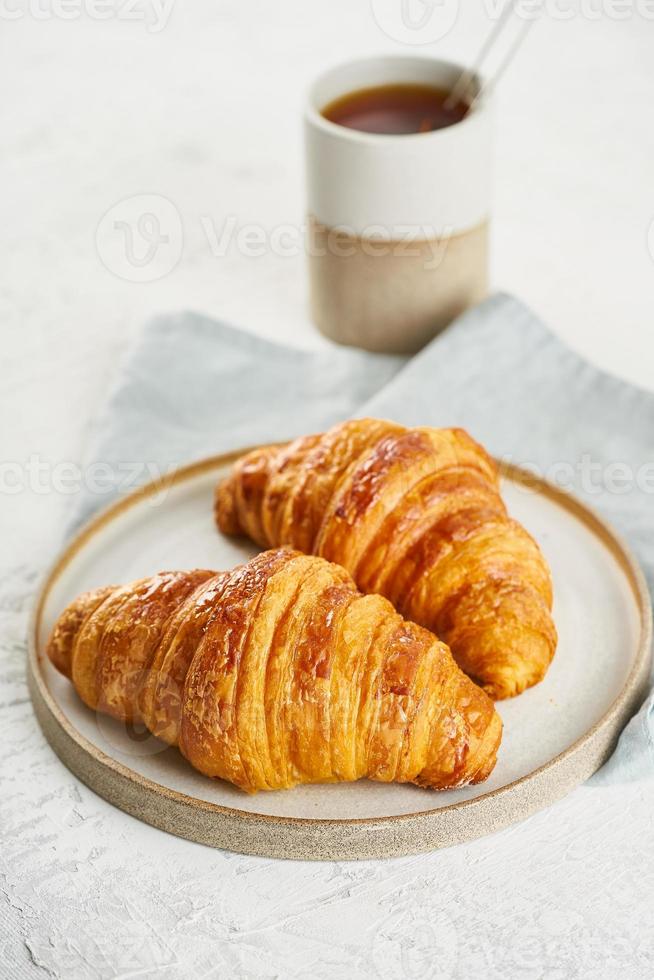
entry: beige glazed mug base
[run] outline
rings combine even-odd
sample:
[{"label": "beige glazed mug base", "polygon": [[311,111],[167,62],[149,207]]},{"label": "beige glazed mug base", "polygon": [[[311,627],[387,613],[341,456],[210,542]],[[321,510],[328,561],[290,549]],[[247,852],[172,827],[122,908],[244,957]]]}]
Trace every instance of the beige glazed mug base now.
[{"label": "beige glazed mug base", "polygon": [[312,319],[322,334],[337,343],[361,347],[370,351],[403,354],[415,353],[460,314],[486,297],[488,288],[488,220],[469,230],[436,239],[396,241],[363,239],[326,226],[310,215],[309,281]]}]

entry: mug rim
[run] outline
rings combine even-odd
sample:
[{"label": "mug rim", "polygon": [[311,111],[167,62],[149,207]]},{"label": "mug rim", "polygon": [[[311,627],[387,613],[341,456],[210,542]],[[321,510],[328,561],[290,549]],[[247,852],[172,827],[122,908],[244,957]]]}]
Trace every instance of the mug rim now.
[{"label": "mug rim", "polygon": [[477,87],[476,102],[461,120],[451,125],[424,133],[372,133],[347,127],[327,119],[316,105],[315,91],[319,83],[327,76],[357,65],[364,65],[374,62],[403,62],[412,61],[449,68],[463,72],[467,69],[463,64],[447,59],[424,55],[379,54],[352,58],[328,66],[313,78],[306,95],[304,114],[305,120],[331,134],[353,142],[364,143],[387,143],[399,140],[404,144],[419,138],[424,143],[428,140],[442,138],[445,133],[473,123],[475,119],[487,106],[490,94],[484,85],[484,76],[475,70],[472,77]]}]

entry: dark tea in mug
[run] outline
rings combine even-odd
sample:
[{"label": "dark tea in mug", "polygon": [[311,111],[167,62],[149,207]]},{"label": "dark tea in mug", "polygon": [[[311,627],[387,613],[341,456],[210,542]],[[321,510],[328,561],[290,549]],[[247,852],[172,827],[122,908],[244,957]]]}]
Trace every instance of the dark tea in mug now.
[{"label": "dark tea in mug", "polygon": [[321,113],[327,120],[345,127],[367,133],[393,135],[425,133],[451,126],[461,121],[470,107],[462,101],[450,101],[450,91],[444,88],[421,84],[400,84],[396,83],[362,89],[348,93],[331,102],[323,108]]}]

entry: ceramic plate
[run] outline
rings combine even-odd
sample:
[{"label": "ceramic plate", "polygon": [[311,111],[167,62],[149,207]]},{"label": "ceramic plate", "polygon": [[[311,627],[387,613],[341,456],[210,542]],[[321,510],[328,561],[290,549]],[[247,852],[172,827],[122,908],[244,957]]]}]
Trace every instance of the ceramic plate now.
[{"label": "ceramic plate", "polygon": [[78,593],[97,586],[125,582],[166,569],[226,568],[249,559],[257,549],[246,542],[221,536],[212,522],[212,488],[237,454],[202,461],[176,472],[164,487],[152,485],[121,500],[91,522],[65,549],[46,579],[35,605],[30,637],[30,684],[37,715],[53,748],[72,771],[100,795],[135,816],[165,830],[210,845],[266,856],[313,859],[354,859],[413,853],[467,840],[506,826],[555,801],[596,770],[610,753],[618,733],[644,694],[650,656],[651,612],[644,578],[623,544],[600,519],[571,497],[513,467],[504,469],[503,493],[509,509],[538,540],[552,569],[555,593],[554,615],[560,638],[556,656],[545,680],[517,698],[497,704],[505,726],[497,765],[487,783],[441,794],[415,787],[368,782],[302,787],[289,791],[246,795],[230,785],[196,773],[177,752],[151,736],[90,712],[77,697],[71,684],[54,670],[44,655],[46,639],[58,614]]}]

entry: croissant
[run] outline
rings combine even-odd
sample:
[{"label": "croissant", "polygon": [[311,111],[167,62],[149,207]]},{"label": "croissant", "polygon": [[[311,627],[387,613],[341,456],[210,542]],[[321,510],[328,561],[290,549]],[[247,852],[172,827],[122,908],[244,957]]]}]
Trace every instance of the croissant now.
[{"label": "croissant", "polygon": [[227,534],[246,534],[263,547],[285,545],[338,562],[350,572],[361,591],[386,596],[403,616],[428,628],[449,645],[459,666],[497,700],[515,695],[542,679],[554,654],[557,637],[551,615],[552,589],[549,569],[536,543],[519,523],[508,516],[500,495],[497,465],[463,429],[409,428],[383,420],[362,419],[341,423],[324,434],[305,436],[285,446],[256,449],[238,460],[229,476],[217,486],[215,508],[218,527]]},{"label": "croissant", "polygon": [[71,679],[80,697],[89,707],[127,722],[140,722],[165,742],[178,746],[191,765],[208,776],[224,778],[248,792],[288,788],[302,783],[356,780],[365,777],[384,782],[411,782],[438,790],[484,780],[494,767],[502,726],[491,699],[458,669],[447,647],[422,628],[403,619],[382,596],[362,596],[345,570],[320,558],[280,549],[263,553],[231,572],[166,572],[128,585],[95,590],[79,596],[59,617],[48,644],[48,655],[58,670]]}]

